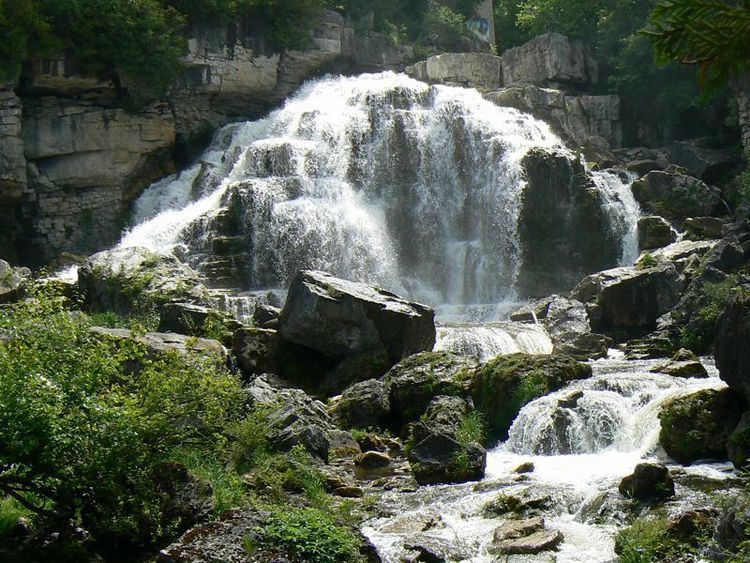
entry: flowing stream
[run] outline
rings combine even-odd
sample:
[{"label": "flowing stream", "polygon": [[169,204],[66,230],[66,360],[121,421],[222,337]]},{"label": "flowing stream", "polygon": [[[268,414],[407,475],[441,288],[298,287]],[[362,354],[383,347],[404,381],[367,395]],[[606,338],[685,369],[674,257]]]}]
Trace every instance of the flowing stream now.
[{"label": "flowing stream", "polygon": [[[415,543],[444,549],[450,561],[469,561],[477,563],[507,560],[491,552],[492,533],[505,520],[501,517],[489,517],[483,509],[500,496],[550,497],[540,510],[548,528],[561,531],[565,538],[558,551],[526,556],[507,556],[509,561],[602,563],[615,560],[614,535],[624,524],[626,508],[617,491],[619,481],[644,459],[670,463],[658,445],[659,422],[657,417],[660,404],[669,398],[701,389],[724,387],[712,362],[703,359],[712,377],[705,379],[681,379],[649,372],[655,361],[631,361],[611,358],[593,362],[594,375],[591,379],[572,383],[563,390],[529,403],[515,420],[507,441],[488,452],[486,478],[480,483],[424,487],[413,493],[386,493],[381,502],[385,517],[369,522],[364,531],[387,563],[401,562],[405,544]],[[704,462],[685,468],[684,479],[677,478],[677,497],[666,506],[670,514],[707,500],[706,494],[687,484],[691,479],[700,481],[706,489],[724,488],[734,475],[730,464]],[[521,476],[513,470],[528,461],[534,464],[534,471]]]}]

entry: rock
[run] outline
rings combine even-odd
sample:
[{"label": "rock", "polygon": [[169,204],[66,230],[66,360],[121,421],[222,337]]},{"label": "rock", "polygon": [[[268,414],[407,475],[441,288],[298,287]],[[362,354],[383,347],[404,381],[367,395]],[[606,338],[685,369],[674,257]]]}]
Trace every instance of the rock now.
[{"label": "rock", "polygon": [[556,549],[564,539],[563,535],[560,531],[554,530],[540,530],[528,536],[516,539],[510,539],[499,542],[493,546],[493,549],[502,554],[512,555],[517,554],[521,555],[526,554],[532,555]]},{"label": "rock", "polygon": [[272,447],[281,451],[289,451],[296,445],[301,445],[314,457],[325,462],[329,460],[332,438],[331,433],[337,430],[322,403],[310,397],[300,389],[279,388],[269,383],[269,378],[264,376],[256,379],[248,386],[248,393],[253,407],[264,406],[271,410],[267,418],[269,430],[267,438]]},{"label": "rock", "polygon": [[741,287],[728,301],[716,325],[714,355],[721,379],[744,397],[746,401],[750,404],[750,350],[747,345],[750,340],[750,288]]},{"label": "rock", "polygon": [[386,467],[391,464],[392,460],[387,454],[376,451],[367,451],[359,456],[356,461],[356,465],[365,469],[374,469]]},{"label": "rock", "polygon": [[683,225],[685,220],[689,217],[704,216],[721,216],[727,214],[727,208],[716,189],[708,186],[699,179],[682,174],[663,171],[653,171],[632,184],[632,191],[636,199],[646,211],[663,217],[679,225]]},{"label": "rock", "polygon": [[674,377],[689,378],[707,378],[709,375],[706,369],[700,361],[698,357],[690,351],[685,349],[680,349],[673,357],[670,361],[658,364],[651,371],[657,373],[663,373]]},{"label": "rock", "polygon": [[[380,375],[404,357],[426,350],[431,350],[435,342],[434,311],[426,306],[406,301],[384,290],[371,286],[339,279],[322,272],[306,271],[299,273],[292,282],[286,302],[280,317],[279,331],[284,339],[313,349],[334,360],[356,362],[360,373],[349,373],[349,381]],[[365,369],[364,362],[368,363],[370,370]]]},{"label": "rock", "polygon": [[658,248],[662,248],[677,241],[678,234],[664,218],[657,216],[649,216],[641,218],[638,222],[639,249],[644,250],[649,250]]},{"label": "rock", "polygon": [[625,165],[626,170],[636,173],[639,177],[643,176],[652,171],[660,171],[664,169],[663,164],[657,160],[647,159],[642,159],[640,160],[634,160],[627,162],[626,167]]},{"label": "rock", "polygon": [[524,462],[513,470],[514,473],[522,474],[531,473],[535,471],[535,464],[532,462]]},{"label": "rock", "polygon": [[673,141],[667,148],[670,162],[687,170],[689,174],[709,182],[717,182],[738,163],[738,154],[733,150],[712,147],[710,139],[702,138],[684,141]]},{"label": "rock", "polygon": [[364,494],[361,488],[352,486],[346,487],[340,487],[332,491],[332,495],[344,498],[363,498]]},{"label": "rock", "polygon": [[420,420],[412,429],[412,435],[407,445],[408,459],[417,482],[421,485],[444,483],[458,483],[482,479],[484,475],[486,460],[486,452],[481,444],[474,441],[466,443],[458,432],[463,422],[470,412],[470,407],[464,399],[457,397],[440,396],[433,400]]},{"label": "rock", "polygon": [[11,267],[5,260],[0,259],[0,305],[17,301],[25,295],[26,289],[26,285],[31,279],[31,271],[27,268],[17,268]]},{"label": "rock", "polygon": [[92,335],[105,339],[110,339],[116,342],[129,341],[134,341],[144,346],[151,357],[157,357],[169,353],[176,352],[180,354],[194,353],[215,359],[217,365],[226,366],[228,359],[228,352],[224,346],[216,340],[191,337],[172,333],[160,333],[150,332],[141,335],[126,329],[115,329],[100,327],[92,327],[90,331]]},{"label": "rock", "polygon": [[596,185],[579,158],[574,158],[568,152],[532,148],[521,161],[527,183],[523,191],[520,215],[518,222],[523,264],[516,283],[521,295],[534,296],[548,295],[558,291],[571,289],[585,275],[617,265],[621,244],[604,211],[605,207],[602,192]]},{"label": "rock", "polygon": [[659,417],[661,422],[660,443],[668,455],[680,463],[689,463],[702,459],[727,459],[727,446],[730,436],[739,422],[744,406],[742,399],[732,389],[706,389],[669,400],[662,405]]},{"label": "rock", "polygon": [[597,312],[597,322],[593,325],[594,330],[611,331],[621,329],[628,330],[654,327],[658,318],[670,310],[678,302],[681,292],[684,288],[684,281],[673,264],[665,264],[643,269],[631,268],[617,268],[593,274],[581,281],[571,293],[571,297],[584,302],[596,302]]},{"label": "rock", "polygon": [[711,533],[718,516],[718,510],[711,508],[702,508],[704,509],[689,510],[678,515],[671,519],[666,531],[669,534],[683,542],[700,542],[705,541],[706,534]]},{"label": "rock", "polygon": [[507,438],[507,431],[523,406],[534,399],[560,389],[572,381],[591,377],[593,371],[590,366],[563,355],[537,356],[525,354],[513,354],[506,356],[500,356],[488,362],[478,369],[471,383],[470,389],[475,408],[485,414],[488,425],[488,438],[490,442]]},{"label": "rock", "polygon": [[502,58],[493,55],[484,53],[445,53],[434,56],[406,68],[406,74],[418,80],[430,83],[443,83],[454,84],[481,89],[498,89],[502,84]]},{"label": "rock", "polygon": [[368,380],[349,387],[333,405],[331,409],[333,415],[341,426],[348,428],[382,428],[387,425],[390,414],[390,402],[389,391],[384,381],[380,380]]},{"label": "rock", "polygon": [[601,334],[593,333],[578,334],[572,333],[566,333],[555,340],[554,353],[567,355],[582,361],[607,357],[609,350],[612,346],[613,340],[609,337]]},{"label": "rock", "polygon": [[728,495],[726,502],[722,507],[715,526],[713,536],[719,547],[728,552],[737,552],[738,546],[750,538],[750,531],[747,524],[750,523],[750,503],[745,495]]},{"label": "rock", "polygon": [[519,47],[506,50],[502,56],[503,82],[504,86],[531,85],[548,87],[589,86],[598,83],[598,66],[591,53],[582,41],[572,39],[557,33],[549,33],[540,36]]},{"label": "rock", "polygon": [[399,431],[405,424],[418,420],[434,397],[438,395],[464,394],[478,365],[476,359],[446,352],[424,352],[407,358],[389,370],[384,378],[389,390],[391,417],[390,423],[395,431]]},{"label": "rock", "polygon": [[571,145],[584,149],[588,159],[602,152],[606,154],[610,148],[622,146],[623,130],[621,115],[621,102],[618,95],[583,95],[577,96],[561,90],[532,86],[511,86],[486,94],[485,98],[501,107],[511,107],[532,115],[550,125],[554,132]]},{"label": "rock", "polygon": [[737,469],[746,469],[750,463],[750,411],[746,411],[742,416],[730,437],[727,446],[728,457]]},{"label": "rock", "polygon": [[357,458],[362,452],[357,440],[349,432],[337,429],[329,430],[329,449],[330,457],[339,459],[346,458]]},{"label": "rock", "polygon": [[281,367],[283,356],[282,350],[283,344],[277,331],[268,329],[248,328],[241,328],[234,333],[233,352],[237,361],[238,366],[244,374],[252,376],[267,373],[281,374]]},{"label": "rock", "polygon": [[213,308],[189,303],[167,303],[160,309],[160,320],[158,328],[159,332],[173,332],[193,336],[205,336],[210,335],[230,344],[234,331],[242,327],[241,323],[226,313]]},{"label": "rock", "polygon": [[[700,259],[711,251],[715,247],[716,243],[711,241],[694,241],[682,240],[662,248],[653,250],[647,253],[643,253],[636,262],[636,267],[640,269],[651,267],[655,264],[673,264],[681,274],[693,269],[693,267],[699,263]],[[648,261],[645,259],[648,255]]]},{"label": "rock", "polygon": [[155,472],[154,479],[157,489],[166,501],[163,511],[163,523],[177,523],[182,530],[193,525],[210,515],[215,508],[215,502],[213,496],[213,488],[210,482],[197,477],[190,472],[187,467],[179,463],[171,462],[165,462],[160,465]]},{"label": "rock", "polygon": [[86,309],[93,312],[110,311],[125,315],[144,310],[171,301],[177,301],[202,305],[210,305],[211,300],[208,291],[202,284],[199,274],[172,256],[159,256],[144,248],[133,247],[129,248],[117,248],[95,254],[78,271],[78,283],[83,296]]},{"label": "rock", "polygon": [[622,495],[628,497],[643,501],[654,500],[660,500],[668,498],[675,495],[674,483],[667,467],[663,465],[652,463],[639,463],[632,474],[623,478],[619,486],[619,490]]},{"label": "rock", "polygon": [[279,308],[268,305],[261,304],[255,308],[252,318],[255,325],[261,328],[277,328],[279,318],[281,311]]},{"label": "rock", "polygon": [[493,533],[493,541],[497,543],[511,539],[515,539],[528,536],[545,528],[545,523],[543,517],[535,517],[533,518],[525,519],[507,522],[495,529]]},{"label": "rock", "polygon": [[415,537],[410,538],[404,542],[404,549],[408,552],[412,552],[402,557],[401,561],[405,563],[446,563],[450,561],[466,561],[469,557],[469,551],[463,547],[461,539],[457,538],[450,541],[424,534],[420,534]]},{"label": "rock", "polygon": [[725,227],[727,225],[726,221],[720,218],[710,217],[690,217],[685,220],[685,226],[687,230],[687,235],[689,239],[694,240],[719,239],[723,236]]},{"label": "rock", "polygon": [[496,498],[485,505],[482,511],[483,518],[494,518],[510,514],[519,515],[525,515],[537,513],[538,511],[548,509],[552,504],[552,499],[549,495],[527,488],[517,494],[511,495],[501,494]]}]

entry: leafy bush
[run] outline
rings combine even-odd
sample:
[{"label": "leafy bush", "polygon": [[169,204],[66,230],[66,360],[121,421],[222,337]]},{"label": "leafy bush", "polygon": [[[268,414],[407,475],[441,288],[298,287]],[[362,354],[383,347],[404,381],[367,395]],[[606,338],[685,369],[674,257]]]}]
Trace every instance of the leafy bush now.
[{"label": "leafy bush", "polygon": [[656,519],[654,520],[637,520],[630,526],[620,531],[616,537],[616,544],[615,551],[620,557],[621,563],[653,563],[666,560],[671,557],[685,554],[684,547],[677,540],[668,533],[668,521],[664,519]]},{"label": "leafy bush", "polygon": [[465,446],[473,442],[484,444],[486,440],[486,423],[484,415],[478,411],[473,411],[464,417],[457,429],[456,435],[459,443]]},{"label": "leafy bush", "polygon": [[681,329],[680,336],[680,345],[698,353],[707,352],[713,344],[714,334],[717,321],[729,298],[737,287],[738,279],[736,275],[732,275],[722,282],[718,283],[705,283],[696,288],[697,295],[693,299],[700,306],[686,326]]},{"label": "leafy bush", "polygon": [[264,541],[283,547],[291,555],[312,563],[343,563],[357,560],[360,547],[360,541],[351,530],[338,524],[329,512],[314,508],[283,507],[273,510],[267,523],[261,532]]},{"label": "leafy bush", "polygon": [[154,472],[176,447],[221,449],[226,442],[224,431],[229,423],[241,417],[243,396],[238,378],[217,368],[209,359],[169,354],[152,359],[136,341],[117,344],[91,336],[87,317],[64,308],[61,297],[40,294],[31,299],[0,311],[0,332],[8,337],[0,346],[0,494],[13,498],[53,527],[69,521],[84,521],[95,534],[136,537],[147,542],[169,531],[162,527],[161,500],[153,482]]}]

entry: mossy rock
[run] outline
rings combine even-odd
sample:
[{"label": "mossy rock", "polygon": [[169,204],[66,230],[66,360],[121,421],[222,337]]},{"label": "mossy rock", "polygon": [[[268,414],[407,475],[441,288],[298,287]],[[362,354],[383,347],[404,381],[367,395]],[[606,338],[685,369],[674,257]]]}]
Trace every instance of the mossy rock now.
[{"label": "mossy rock", "polygon": [[707,389],[672,399],[663,404],[659,417],[661,423],[660,442],[667,454],[679,463],[689,463],[701,459],[728,459],[727,449],[729,438],[739,421],[743,410],[743,401],[737,393],[729,389]]},{"label": "mossy rock", "polygon": [[569,356],[560,354],[544,356],[519,353],[506,356],[500,356],[490,361],[477,370],[471,383],[470,390],[476,408],[484,413],[488,426],[488,437],[490,442],[505,439],[509,429],[522,407],[533,400],[560,389],[571,381],[589,378],[593,375],[591,365],[580,362]]}]

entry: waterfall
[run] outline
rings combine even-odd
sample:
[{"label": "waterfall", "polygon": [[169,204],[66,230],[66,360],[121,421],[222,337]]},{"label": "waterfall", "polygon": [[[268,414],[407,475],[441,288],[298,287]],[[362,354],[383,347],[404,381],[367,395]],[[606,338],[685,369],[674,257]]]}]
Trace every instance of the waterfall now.
[{"label": "waterfall", "polygon": [[[221,130],[197,165],[150,187],[135,204],[133,228],[123,236],[120,246],[142,246],[159,253],[175,253],[205,274],[212,286],[245,292],[284,288],[299,268],[323,269],[341,277],[375,284],[431,305],[465,307],[464,322],[474,307],[486,310],[515,299],[515,284],[523,263],[518,231],[520,196],[525,184],[521,161],[532,147],[560,151],[573,157],[544,123],[514,109],[498,107],[471,89],[428,85],[399,74],[383,73],[353,77],[330,77],[308,83],[280,109],[261,120],[230,125]],[[605,211],[619,240],[626,241],[635,228],[625,183],[617,184],[615,175],[593,174],[607,202]],[[634,259],[627,250],[622,259]]]},{"label": "waterfall", "polygon": [[480,361],[486,361],[498,355],[522,352],[533,354],[550,354],[554,348],[548,333],[540,326],[506,322],[483,325],[446,325],[438,326],[435,350],[443,350],[465,355],[477,356]]}]

